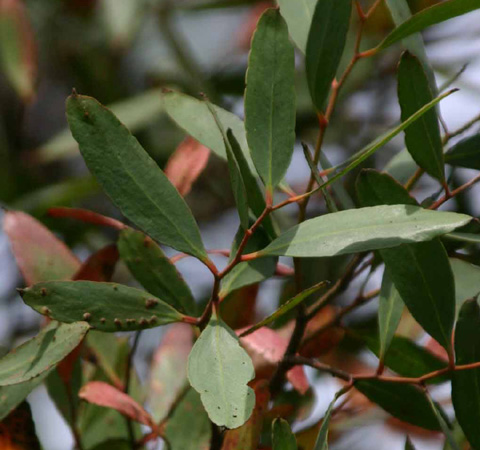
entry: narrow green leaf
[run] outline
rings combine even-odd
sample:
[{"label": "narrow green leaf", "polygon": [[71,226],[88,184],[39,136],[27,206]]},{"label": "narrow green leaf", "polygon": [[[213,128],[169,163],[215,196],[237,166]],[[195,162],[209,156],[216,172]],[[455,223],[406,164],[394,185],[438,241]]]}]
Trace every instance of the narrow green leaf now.
[{"label": "narrow green leaf", "polygon": [[425,210],[419,207],[408,205],[396,205],[392,206],[382,206],[337,212],[308,220],[290,229],[275,240],[267,247],[259,252],[257,256],[280,255],[299,257],[312,257],[329,256],[353,253],[398,246],[404,243],[420,242],[430,240],[437,236],[447,233],[469,222],[472,217],[460,214]]},{"label": "narrow green leaf", "polygon": [[438,403],[433,401],[431,397],[427,393],[427,398],[434,413],[435,414],[444,434],[452,449],[453,450],[460,450],[454,438],[450,422],[449,424],[448,419]]},{"label": "narrow green leaf", "polygon": [[335,404],[339,397],[345,393],[347,389],[343,389],[337,393],[332,401],[329,406],[324,416],[316,441],[315,445],[314,450],[328,450],[328,434],[330,421],[331,417]]},{"label": "narrow green leaf", "polygon": [[[455,371],[452,378],[452,399],[456,417],[473,449],[474,448],[480,448],[480,430],[478,425],[480,422],[480,368],[468,370]],[[465,301],[461,309],[455,331],[455,341],[456,365],[462,365],[480,362],[480,308],[476,298]]]},{"label": "narrow green leaf", "polygon": [[17,384],[6,386],[0,386],[0,421],[1,421],[26,399],[30,392],[42,383],[45,379],[52,371],[52,369],[50,369],[30,380]]},{"label": "narrow green leaf", "polygon": [[454,233],[448,233],[445,237],[445,238],[453,240],[467,243],[472,244],[480,244],[480,235],[471,233],[456,232]]},{"label": "narrow green leaf", "polygon": [[380,361],[384,361],[388,350],[390,346],[396,330],[400,321],[404,307],[404,303],[398,292],[392,282],[387,270],[385,270],[380,291],[378,313],[379,334],[380,342],[379,357]]},{"label": "narrow green leaf", "polygon": [[416,450],[415,447],[408,436],[407,436],[405,444],[405,450]]},{"label": "narrow green leaf", "polygon": [[127,331],[139,330],[181,321],[182,315],[172,307],[163,301],[144,291],[114,283],[82,281],[56,281],[36,284],[24,290],[22,295],[25,302],[40,313],[59,321],[69,323],[80,321],[86,321],[95,329],[106,332]]},{"label": "narrow green leaf", "polygon": [[414,15],[410,19],[403,23],[391,32],[382,42],[377,48],[380,50],[384,49],[401,40],[415,33],[423,30],[428,27],[467,13],[480,8],[480,4],[479,0],[448,0],[441,3],[425,9]]},{"label": "narrow green leaf", "polygon": [[[241,170],[234,153],[228,136],[212,104],[206,101],[208,108],[216,124],[222,135],[224,141],[229,171],[231,185],[241,224],[244,230],[247,230],[249,225],[249,206],[247,197],[247,193]],[[230,135],[233,140],[235,139],[231,130],[229,128]]]},{"label": "narrow green leaf", "polygon": [[241,334],[240,337],[246,336],[254,332],[260,328],[267,325],[283,316],[301,303],[305,300],[311,295],[327,285],[328,282],[323,281],[303,291],[294,297],[286,301],[282,306],[269,316],[248,329]]},{"label": "narrow green leaf", "polygon": [[480,134],[476,134],[460,141],[450,148],[445,155],[445,162],[455,167],[462,167],[471,169],[480,170]]},{"label": "narrow green leaf", "polygon": [[125,229],[119,234],[118,247],[122,259],[127,265],[130,271],[133,275],[142,285],[147,291],[160,298],[181,312],[191,315],[195,315],[196,309],[196,305],[192,293],[180,274],[175,267],[157,244],[148,237],[142,233],[131,229]]},{"label": "narrow green leaf", "polygon": [[272,428],[272,442],[273,450],[297,450],[297,444],[295,436],[292,432],[289,423],[285,420],[281,418],[278,418],[273,421]]},{"label": "narrow green leaf", "polygon": [[93,98],[72,94],[67,101],[67,116],[72,133],[79,144],[81,152],[90,170],[124,215],[157,241],[197,257],[205,261],[208,257],[204,248],[197,225],[188,206],[162,171],[125,127],[112,113]]},{"label": "narrow green leaf", "polygon": [[280,11],[288,26],[289,32],[293,40],[299,49],[305,54],[306,51],[308,36],[316,5],[317,0],[301,0],[293,2],[290,0],[276,0],[280,8]]},{"label": "narrow green leaf", "polygon": [[[140,131],[145,127],[156,120],[164,110],[161,94],[163,90],[156,88],[144,92],[140,94],[112,104],[107,106],[118,119],[133,133]],[[78,145],[68,128],[56,134],[56,135],[36,150],[35,155],[41,163],[47,163],[68,157],[74,156],[78,154]]]},{"label": "narrow green leaf", "polygon": [[450,258],[450,264],[454,275],[455,283],[455,294],[456,300],[457,316],[463,304],[466,300],[477,296],[480,292],[480,266],[474,265],[462,260],[455,258]]},{"label": "narrow green leaf", "polygon": [[355,387],[368,398],[393,416],[405,422],[424,428],[431,430],[442,431],[435,414],[431,409],[429,401],[423,392],[411,385],[390,382],[374,379],[367,380],[359,380],[355,383]]},{"label": "narrow green leaf", "polygon": [[270,193],[282,180],[290,164],[295,140],[295,116],[296,112],[295,75],[295,65],[294,50],[289,38],[287,26],[278,9],[267,9],[260,19],[253,37],[246,80],[245,103],[245,124],[248,142],[254,164],[267,189]]},{"label": "narrow green leaf", "polygon": [[201,396],[202,401],[211,421],[220,426],[225,426],[229,428],[236,428],[244,424],[251,415],[255,402],[255,396],[253,390],[246,384],[255,377],[253,365],[250,358],[240,345],[236,334],[213,313],[210,321],[195,344],[189,356],[188,371],[188,377],[192,386]]},{"label": "narrow green leaf", "polygon": [[[190,388],[175,408],[172,415],[166,423],[165,432],[166,438],[169,444],[169,450],[192,450],[207,449],[210,447],[211,433],[212,428],[208,416],[203,407],[200,396],[195,390]],[[188,423],[188,429],[185,428]]]},{"label": "narrow green leaf", "polygon": [[[164,92],[163,98],[166,111],[175,123],[193,138],[211,150],[224,160],[228,158],[223,137],[205,102],[181,93],[173,91]],[[242,120],[237,116],[219,107],[214,105],[217,114],[225,130],[231,129],[243,152],[251,168],[253,168],[253,164],[250,159],[244,124]]]},{"label": "narrow green leaf", "polygon": [[[405,141],[407,149],[419,166],[432,176],[436,178],[441,182],[445,182],[443,148],[437,114],[435,109],[431,109],[418,120],[405,129]],[[409,52],[405,52],[402,56],[398,70],[398,95],[401,108],[401,117],[403,122],[423,106],[431,102],[434,97],[424,70],[419,60]]]},{"label": "narrow green leaf", "polygon": [[84,338],[90,327],[86,322],[79,322],[72,324],[60,324],[57,322],[51,322],[34,337],[18,347],[0,359],[0,386],[6,386],[26,382],[50,370],[71,352]]},{"label": "narrow green leaf", "polygon": [[[229,294],[243,287],[261,282],[270,277],[274,274],[277,262],[277,258],[270,257],[252,261],[242,262],[233,268],[234,269],[225,276],[221,282],[221,286],[219,294],[220,298],[224,298]],[[256,251],[267,245],[271,241],[262,229],[258,229],[253,235],[248,242],[244,253],[248,253]],[[244,235],[243,229],[239,228],[234,240],[231,251],[231,255],[235,255],[239,245]]]},{"label": "narrow green leaf", "polygon": [[318,111],[323,111],[330,90],[331,84],[336,74],[344,49],[349,26],[352,4],[351,0],[323,0],[317,2],[314,13],[308,37],[306,52],[306,69],[307,79],[313,103]]}]

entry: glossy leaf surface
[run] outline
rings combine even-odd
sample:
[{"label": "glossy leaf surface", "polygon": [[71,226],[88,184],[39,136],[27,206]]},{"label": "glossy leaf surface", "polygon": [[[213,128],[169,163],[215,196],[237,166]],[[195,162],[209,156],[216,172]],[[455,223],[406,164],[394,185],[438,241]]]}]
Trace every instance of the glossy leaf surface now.
[{"label": "glossy leaf surface", "polygon": [[83,281],[48,282],[35,284],[23,291],[23,300],[30,306],[42,314],[60,321],[70,323],[80,321],[86,321],[97,330],[106,332],[127,331],[145,329],[180,321],[183,316],[168,304],[144,291],[118,284]]},{"label": "glossy leaf surface", "polygon": [[110,197],[126,217],[136,224],[157,241],[205,260],[207,256],[197,226],[190,210],[182,198],[162,171],[113,113],[92,98],[72,94],[67,101],[67,116],[72,134],[79,144],[81,152],[90,170]]},{"label": "glossy leaf surface", "polygon": [[462,167],[471,169],[480,170],[480,134],[476,134],[474,135],[463,139],[450,148],[445,155],[445,161],[449,164],[455,167]]},{"label": "glossy leaf surface", "polygon": [[255,375],[251,359],[239,344],[238,339],[234,332],[225,325],[214,313],[209,323],[196,342],[189,356],[188,369],[188,377],[192,386],[201,396],[203,404],[210,418],[215,424],[229,428],[236,428],[242,425],[249,419],[255,404],[255,396],[253,390],[246,385]]}]

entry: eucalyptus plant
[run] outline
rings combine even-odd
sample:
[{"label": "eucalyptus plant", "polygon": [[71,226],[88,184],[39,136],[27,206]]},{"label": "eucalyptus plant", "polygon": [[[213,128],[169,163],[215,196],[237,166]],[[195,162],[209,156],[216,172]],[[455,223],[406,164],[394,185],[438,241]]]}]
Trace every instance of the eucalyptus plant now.
[{"label": "eucalyptus plant", "polygon": [[[419,33],[430,26],[480,8],[480,0],[447,0],[411,16],[405,0],[386,0],[397,26],[377,46],[364,50],[362,44],[363,26],[383,1],[371,2],[367,10],[354,0],[278,0],[279,7],[267,8],[258,22],[251,44],[244,99],[245,120],[213,104],[204,94],[194,97],[166,88],[161,95],[166,112],[188,135],[226,161],[240,226],[229,251],[220,252],[229,260],[221,267],[204,244],[193,213],[176,187],[115,114],[96,100],[74,91],[65,104],[69,127],[90,172],[126,219],[125,223],[84,209],[52,208],[51,215],[114,228],[117,241],[93,255],[82,264],[64,244],[35,219],[19,211],[6,211],[4,227],[28,286],[18,290],[24,302],[47,319],[39,334],[0,358],[0,417],[7,426],[26,411],[25,397],[37,386],[46,381],[49,393],[72,430],[77,449],[134,449],[161,439],[172,450],[328,449],[328,430],[347,405],[356,405],[355,391],[401,422],[408,448],[415,448],[407,435],[420,428],[445,434],[445,448],[480,448],[480,308],[476,296],[480,292],[479,221],[459,208],[440,208],[480,181],[480,175],[456,187],[449,175],[458,167],[479,169],[479,134],[453,141],[475,123],[471,122],[456,132],[441,132],[438,104],[456,91],[449,86],[438,88]],[[322,148],[331,121],[340,92],[359,61],[387,52],[393,45],[405,47],[398,64],[398,101],[402,112],[398,124],[336,166],[326,165]],[[224,305],[228,298],[277,275],[292,280],[292,293],[281,301],[277,310],[257,323],[235,328],[228,325]],[[302,143],[311,176],[304,192],[297,192],[284,181],[296,143],[296,63],[303,62],[319,133],[315,144]],[[302,398],[310,388],[303,367],[336,377],[339,388],[324,415],[306,438],[305,430],[290,427],[302,416]],[[410,161],[407,183],[402,183],[386,171],[357,168],[397,136],[403,134]],[[133,366],[133,356],[142,330],[168,325],[164,340],[152,362],[150,386],[142,386]],[[211,274],[211,293],[207,302],[197,302],[174,264],[182,257],[196,258]],[[339,258],[345,263],[339,279],[305,286],[302,280],[312,258]],[[363,329],[344,323],[343,318],[378,297],[378,326]],[[354,346],[368,349],[377,356],[376,368],[359,362],[356,367],[326,354],[336,347],[347,353]],[[431,389],[438,383],[451,383],[454,414],[446,415],[441,401],[432,400]],[[378,269],[384,267],[381,285],[366,293],[364,281],[357,296],[351,297],[353,283]],[[355,174],[356,207],[345,206],[338,189],[347,175]],[[123,261],[139,284],[135,287],[110,282],[118,260]],[[402,320],[430,335],[424,345],[397,332]],[[416,184],[428,174],[436,185],[427,199],[414,198]],[[342,62],[353,22],[357,24],[351,60]],[[312,198],[325,200],[326,212],[314,216],[308,206]],[[232,314],[240,316],[247,307],[247,295],[241,295]],[[172,259],[160,248],[164,245],[179,252]],[[32,430],[30,448],[40,448]],[[133,333],[133,347],[122,333]],[[342,306],[335,302],[346,292]]]}]

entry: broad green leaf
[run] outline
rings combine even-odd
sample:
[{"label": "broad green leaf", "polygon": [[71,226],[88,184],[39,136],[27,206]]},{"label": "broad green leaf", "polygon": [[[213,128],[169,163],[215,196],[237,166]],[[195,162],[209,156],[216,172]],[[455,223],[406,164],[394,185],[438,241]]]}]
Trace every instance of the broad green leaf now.
[{"label": "broad green leaf", "polygon": [[[155,88],[140,94],[112,104],[108,105],[108,109],[133,133],[140,131],[145,127],[156,120],[164,110],[162,98],[162,89]],[[67,128],[56,135],[36,150],[35,156],[41,163],[48,163],[63,158],[78,155],[78,145],[69,129]]]},{"label": "broad green leaf", "polygon": [[[419,166],[432,176],[436,178],[441,182],[445,182],[443,148],[436,109],[432,108],[414,123],[405,129],[405,141],[407,149]],[[401,117],[403,122],[416,111],[433,100],[434,96],[422,65],[418,58],[406,51],[402,56],[398,70],[398,96],[401,109]]]},{"label": "broad green leaf", "polygon": [[80,150],[91,172],[98,180],[104,189],[127,218],[136,224],[157,241],[206,261],[208,257],[204,248],[197,225],[188,206],[162,171],[120,121],[112,113],[93,98],[72,94],[67,101],[67,116],[74,138],[79,142]]},{"label": "broad green leaf", "polygon": [[[432,353],[407,338],[399,336],[394,336],[389,349],[385,357],[385,366],[402,376],[406,377],[415,378],[445,368],[447,363],[437,357]],[[360,336],[365,342],[370,350],[376,355],[380,356],[380,343],[377,336],[372,333],[365,333],[361,332]],[[439,383],[445,381],[447,377],[443,376],[429,380],[429,383]]]},{"label": "broad green leaf", "polygon": [[413,316],[421,326],[447,350],[451,349],[451,335],[455,318],[455,289],[453,273],[450,266],[447,253],[443,245],[437,238],[432,241],[400,246],[394,249],[382,250],[381,255],[396,287],[402,299]]},{"label": "broad green leaf", "polygon": [[[204,409],[199,395],[195,390],[190,388],[178,404],[166,424],[165,431],[165,435],[168,442],[170,450],[208,450],[210,446],[211,433],[212,427],[207,414]],[[188,428],[185,427],[188,423]]]},{"label": "broad green leaf", "polygon": [[42,374],[22,383],[6,386],[0,386],[0,420],[1,421],[12,411],[25,400],[32,390],[39,386],[52,371],[52,369],[44,372]]},{"label": "broad green leaf", "polygon": [[429,394],[427,392],[427,398],[431,406],[432,410],[436,416],[439,423],[446,438],[450,445],[453,450],[460,450],[454,438],[450,422],[449,424],[448,418],[443,411],[438,403],[433,401]]},{"label": "broad green leaf", "polygon": [[[473,449],[474,448],[480,448],[480,429],[478,425],[480,422],[480,368],[470,370],[454,371],[452,379],[452,399],[456,417]],[[461,365],[480,362],[480,309],[476,298],[466,301],[461,308],[455,332],[455,342],[456,364]]]},{"label": "broad green leaf", "polygon": [[158,423],[166,417],[178,397],[182,395],[182,391],[187,385],[187,366],[188,356],[193,345],[193,334],[191,326],[184,324],[174,324],[167,331],[163,337],[160,345],[154,354],[150,370],[150,379],[149,383],[150,387],[148,400],[153,419]]},{"label": "broad green leaf", "polygon": [[256,376],[251,359],[241,346],[235,333],[222,322],[216,315],[212,314],[210,321],[196,342],[189,356],[188,369],[188,378],[193,388],[201,395],[202,401],[211,421],[220,426],[224,426],[228,428],[236,428],[242,425],[249,419],[255,404],[255,396],[253,390],[246,384]]},{"label": "broad green leaf", "polygon": [[[163,98],[166,111],[175,123],[192,137],[207,147],[223,159],[227,160],[227,154],[225,148],[225,144],[221,133],[205,102],[181,93],[173,91],[164,92]],[[217,106],[213,106],[225,130],[231,129],[251,167],[254,167],[250,159],[244,124],[242,120],[237,116]]]},{"label": "broad green leaf", "polygon": [[79,322],[72,324],[60,324],[57,322],[51,322],[34,337],[18,347],[0,359],[0,386],[7,386],[22,383],[28,381],[49,371],[71,352],[84,338],[90,327],[86,322]]},{"label": "broad green leaf", "polygon": [[390,346],[396,330],[400,321],[404,307],[404,303],[398,292],[392,282],[387,270],[385,270],[383,277],[379,298],[378,317],[380,345],[378,357],[381,361],[385,361],[385,357]]},{"label": "broad green leaf", "polygon": [[405,422],[424,428],[431,430],[442,431],[435,414],[432,410],[429,401],[424,393],[412,385],[390,382],[374,379],[367,380],[359,380],[355,382],[355,387],[370,400],[378,405],[393,416]]},{"label": "broad green leaf", "polygon": [[465,300],[475,297],[480,293],[480,267],[456,258],[450,258],[450,264],[454,275],[455,283],[455,291],[457,314],[457,316]]},{"label": "broad green leaf", "polygon": [[254,332],[260,328],[267,325],[283,316],[301,303],[305,300],[311,295],[316,292],[320,289],[328,284],[328,282],[321,282],[316,285],[306,289],[294,297],[288,300],[278,309],[276,311],[241,334],[240,337],[243,337]]},{"label": "broad green leaf", "polygon": [[[252,173],[244,154],[232,131],[228,129],[227,136],[244,182],[246,190],[248,204],[251,210],[257,218],[262,214],[266,206],[265,197],[258,184],[257,180]],[[272,239],[278,237],[278,232],[270,214],[262,221],[262,226]]]},{"label": "broad green leaf", "polygon": [[408,436],[407,436],[404,449],[407,450],[416,450],[415,447]]},{"label": "broad green leaf", "polygon": [[28,15],[26,5],[20,0],[1,1],[0,8],[0,68],[8,81],[23,101],[30,102],[34,97],[36,88],[37,62],[37,47],[33,30]]},{"label": "broad green leaf", "polygon": [[295,436],[292,432],[289,423],[285,420],[281,418],[278,418],[273,421],[272,428],[272,442],[273,450],[297,450],[297,444]]},{"label": "broad green leaf", "polygon": [[304,53],[306,52],[307,42],[309,32],[314,13],[317,0],[300,0],[296,1],[286,0],[276,0],[280,8],[280,11],[288,26],[289,32],[293,40],[299,49]]},{"label": "broad green leaf", "polygon": [[377,48],[380,50],[384,49],[401,40],[413,34],[421,31],[428,27],[467,13],[480,8],[480,2],[477,0],[448,0],[431,7],[424,9],[410,18],[392,31],[382,42]]},{"label": "broad green leaf", "polygon": [[258,173],[265,184],[268,192],[272,193],[273,189],[281,182],[290,164],[295,140],[295,116],[296,112],[295,75],[295,65],[294,50],[289,38],[287,26],[278,9],[267,9],[260,19],[253,37],[246,80],[245,103],[245,124],[248,142],[252,158]]},{"label": "broad green leaf", "polygon": [[353,253],[398,246],[404,243],[420,242],[430,240],[437,236],[447,233],[469,222],[472,218],[466,215],[446,212],[425,210],[419,207],[408,205],[392,205],[357,209],[332,213],[306,221],[292,228],[273,241],[269,246],[257,253],[257,256],[280,255],[299,257],[312,257],[329,256]]},{"label": "broad green leaf", "polygon": [[406,148],[404,148],[393,157],[385,166],[384,171],[388,173],[398,181],[402,184],[405,184],[415,173],[418,167],[417,165]]},{"label": "broad green leaf", "polygon": [[[246,188],[240,166],[234,153],[232,147],[230,140],[212,104],[207,101],[207,105],[222,135],[224,141],[229,171],[231,185],[241,224],[244,230],[247,230],[249,225],[249,207]],[[235,140],[232,132],[229,130],[231,140]]]},{"label": "broad green leaf", "polygon": [[313,103],[318,111],[323,111],[329,92],[343,53],[349,26],[352,4],[352,0],[322,0],[317,2],[309,32],[306,50],[306,69],[307,79]]},{"label": "broad green leaf", "polygon": [[31,216],[19,211],[9,211],[4,214],[3,229],[10,240],[12,251],[26,283],[31,284],[42,281],[65,279],[71,278],[81,266],[80,262],[65,244],[43,225]]},{"label": "broad green leaf", "polygon": [[70,323],[80,321],[86,321],[97,330],[106,332],[131,331],[155,327],[182,320],[183,315],[163,301],[142,290],[114,283],[82,281],[56,281],[36,284],[22,291],[24,302],[42,314],[62,322]]},{"label": "broad green leaf", "polygon": [[[222,280],[219,294],[220,298],[224,298],[230,293],[243,287],[261,282],[270,277],[274,274],[277,262],[277,258],[265,258],[253,261],[242,262],[233,268],[231,272],[226,275]],[[256,251],[268,244],[271,241],[262,229],[258,229],[250,239],[245,249],[245,253]],[[234,256],[244,235],[242,228],[239,228],[232,246],[231,252]]]},{"label": "broad green leaf", "polygon": [[[446,348],[450,348],[450,337],[453,326],[455,306],[455,291],[453,274],[449,263],[448,256],[440,240],[435,239],[431,241],[379,250],[391,278],[401,298],[420,325]],[[369,170],[361,172],[357,181],[357,190],[361,204],[365,206],[399,203],[410,205],[417,203],[401,185],[388,175]]]},{"label": "broad green leaf", "polygon": [[460,141],[450,148],[445,155],[445,162],[455,167],[462,167],[471,169],[480,170],[480,134],[476,134]]},{"label": "broad green leaf", "polygon": [[138,282],[139,281],[146,290],[175,308],[180,311],[191,315],[195,315],[196,307],[195,301],[189,288],[178,271],[158,245],[147,236],[140,232],[130,229],[125,229],[120,234],[118,242],[118,247],[121,258],[127,265],[130,271]]},{"label": "broad green leaf", "polygon": [[335,404],[338,398],[346,391],[342,390],[337,393],[332,401],[329,406],[325,414],[320,427],[319,433],[317,437],[315,445],[314,450],[328,450],[328,433],[329,429],[330,421]]}]

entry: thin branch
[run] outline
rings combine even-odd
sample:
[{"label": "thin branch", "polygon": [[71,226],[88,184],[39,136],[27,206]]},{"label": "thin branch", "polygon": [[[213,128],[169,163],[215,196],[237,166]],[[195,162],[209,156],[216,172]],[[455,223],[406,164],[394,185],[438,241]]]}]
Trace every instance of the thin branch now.
[{"label": "thin branch", "polygon": [[467,190],[480,181],[480,174],[478,176],[472,179],[463,185],[452,191],[447,191],[444,196],[431,205],[428,209],[434,210],[439,208],[442,204],[453,198],[463,192]]},{"label": "thin branch", "polygon": [[[124,392],[129,395],[129,390],[132,371],[133,362],[133,358],[139,343],[140,338],[141,334],[141,330],[136,332],[132,346],[130,352],[129,352],[126,366],[125,377]],[[132,450],[136,449],[135,432],[134,434],[133,424],[130,418],[126,418],[127,424],[127,428],[130,442]]]}]

